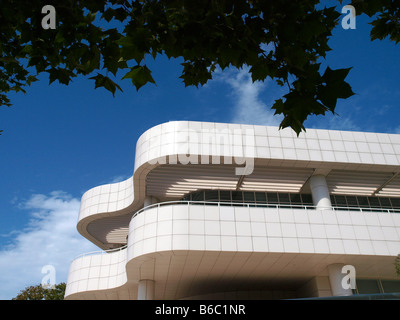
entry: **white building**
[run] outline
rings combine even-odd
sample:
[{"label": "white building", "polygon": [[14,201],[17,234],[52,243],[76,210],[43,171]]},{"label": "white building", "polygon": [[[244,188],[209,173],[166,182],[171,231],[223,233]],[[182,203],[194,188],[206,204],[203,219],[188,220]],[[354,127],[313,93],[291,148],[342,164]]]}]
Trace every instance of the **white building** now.
[{"label": "white building", "polygon": [[95,187],[83,195],[77,228],[82,235],[100,247],[102,252],[81,255],[71,263],[65,299],[271,299],[340,296],[355,294],[400,292],[400,277],[396,275],[394,262],[400,251],[400,135],[311,129],[297,137],[291,129],[280,130],[276,127],[183,121],[163,123],[146,131],[137,142],[134,172],[131,178],[123,182]]}]

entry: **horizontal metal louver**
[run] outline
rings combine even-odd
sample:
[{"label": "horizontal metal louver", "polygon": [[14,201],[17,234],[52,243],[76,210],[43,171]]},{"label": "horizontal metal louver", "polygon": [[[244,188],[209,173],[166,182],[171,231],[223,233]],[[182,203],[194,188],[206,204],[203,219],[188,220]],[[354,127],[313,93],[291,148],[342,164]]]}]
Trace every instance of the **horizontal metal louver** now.
[{"label": "horizontal metal louver", "polygon": [[383,185],[392,177],[392,173],[388,172],[363,172],[359,171],[339,170],[332,170],[326,178],[329,190],[331,194],[367,195],[366,196],[372,195]]},{"label": "horizontal metal louver", "polygon": [[244,177],[242,184],[239,190],[245,191],[249,191],[294,192],[299,192],[302,187],[312,173],[312,169],[290,168],[273,168],[275,167],[266,168],[256,167],[251,175]]},{"label": "horizontal metal louver", "polygon": [[383,196],[400,197],[400,177],[398,174],[397,176],[384,186],[377,194],[379,196]]},{"label": "horizontal metal louver", "polygon": [[153,196],[162,198],[167,197],[174,197],[178,198],[190,192],[203,189],[239,190],[244,191],[248,190],[255,191],[269,191],[298,192],[311,174],[312,169],[288,168],[260,168],[255,167],[252,174],[242,177],[235,174],[235,166],[223,165],[165,165],[152,170],[147,177],[146,190],[147,194]]}]

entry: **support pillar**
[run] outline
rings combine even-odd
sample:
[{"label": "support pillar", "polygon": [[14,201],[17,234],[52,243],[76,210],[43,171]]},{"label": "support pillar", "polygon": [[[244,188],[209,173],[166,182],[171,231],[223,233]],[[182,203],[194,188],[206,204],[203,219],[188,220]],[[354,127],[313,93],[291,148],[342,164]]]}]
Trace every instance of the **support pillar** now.
[{"label": "support pillar", "polygon": [[332,208],[329,192],[325,177],[326,176],[320,175],[313,175],[315,176],[311,176],[309,181],[314,205],[316,209],[323,210],[328,210]]},{"label": "support pillar", "polygon": [[330,282],[331,292],[333,296],[347,296],[352,295],[352,289],[344,284],[343,281],[345,276],[347,276],[347,273],[342,273],[342,269],[344,266],[344,264],[337,263],[339,264],[332,264],[328,266],[329,282]]},{"label": "support pillar", "polygon": [[138,300],[154,300],[155,282],[155,281],[145,279],[147,280],[140,280],[138,284]]}]

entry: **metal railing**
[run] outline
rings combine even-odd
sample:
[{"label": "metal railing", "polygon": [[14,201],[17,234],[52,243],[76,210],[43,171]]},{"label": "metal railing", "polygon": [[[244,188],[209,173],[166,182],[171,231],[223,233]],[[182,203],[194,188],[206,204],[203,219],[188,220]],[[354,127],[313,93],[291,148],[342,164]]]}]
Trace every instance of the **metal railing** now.
[{"label": "metal railing", "polygon": [[335,206],[323,208],[318,208],[314,205],[300,204],[290,204],[280,203],[276,204],[268,203],[261,203],[251,202],[253,203],[236,202],[228,201],[230,202],[216,201],[204,201],[182,200],[172,201],[162,202],[154,204],[149,205],[139,210],[133,214],[132,219],[143,212],[152,208],[157,207],[172,205],[211,205],[220,207],[221,206],[233,206],[237,207],[258,208],[292,209],[313,210],[319,210],[342,211],[371,212],[394,213],[400,213],[400,209],[386,208],[357,207],[343,207]]},{"label": "metal railing", "polygon": [[[140,214],[147,210],[154,208],[159,208],[163,206],[176,205],[211,205],[220,207],[223,206],[229,206],[253,208],[259,208],[292,209],[313,210],[317,210],[316,206],[310,205],[293,204],[289,204],[253,203],[235,202],[229,201],[230,202],[218,201],[203,201],[181,200],[177,200],[175,201],[169,201],[152,204],[145,207],[139,210],[133,214],[131,220]],[[355,207],[341,207],[333,206],[325,208],[322,209],[333,211],[341,211],[364,212],[370,212],[395,213],[400,213],[400,209],[383,208]],[[82,254],[74,258],[73,260],[87,256],[112,253],[120,251],[126,249],[127,245],[121,247],[108,250],[104,250],[94,251],[87,253]]]},{"label": "metal railing", "polygon": [[127,248],[127,244],[123,246],[118,248],[115,248],[107,250],[101,250],[84,253],[77,256],[73,259],[73,261],[78,259],[81,258],[88,256],[96,255],[107,254],[120,251],[125,249]]}]

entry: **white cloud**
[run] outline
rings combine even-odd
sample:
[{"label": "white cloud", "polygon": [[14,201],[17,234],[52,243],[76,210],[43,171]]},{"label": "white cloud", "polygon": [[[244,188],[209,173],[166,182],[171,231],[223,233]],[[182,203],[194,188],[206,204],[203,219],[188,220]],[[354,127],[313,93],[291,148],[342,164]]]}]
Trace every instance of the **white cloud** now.
[{"label": "white cloud", "polygon": [[132,174],[127,174],[123,175],[117,175],[111,178],[110,181],[106,182],[107,184],[111,184],[121,182],[127,180],[128,178],[132,177]]},{"label": "white cloud", "polygon": [[394,128],[392,133],[396,134],[400,134],[400,126],[396,126],[398,127]]},{"label": "white cloud", "polygon": [[345,117],[338,115],[327,114],[326,116],[320,116],[316,119],[312,119],[315,120],[307,123],[311,124],[306,127],[316,129],[340,130],[349,131],[361,131],[361,128],[352,120],[350,116]]},{"label": "white cloud", "polygon": [[57,191],[48,195],[36,194],[31,196],[22,206],[29,212],[30,219],[26,227],[22,230],[11,232],[10,236],[14,237],[11,244],[0,250],[0,299],[11,299],[27,286],[40,284],[45,274],[42,274],[42,268],[46,265],[54,266],[56,273],[55,283],[66,282],[71,261],[80,254],[99,249],[77,232],[76,227],[80,203],[78,199],[72,197],[65,193]]},{"label": "white cloud", "polygon": [[349,117],[342,117],[337,115],[332,117],[329,120],[328,129],[335,130],[344,130],[355,131],[359,131],[362,129]]},{"label": "white cloud", "polygon": [[[247,67],[239,70],[230,69],[223,71],[217,71],[215,75],[215,80],[224,82],[231,87],[230,97],[234,102],[233,114],[231,116],[230,122],[235,123],[263,125],[279,126],[283,118],[283,115],[274,115],[274,110],[270,109],[276,99],[281,98],[286,93],[284,89],[274,84],[271,79],[267,79],[263,82],[258,81],[253,83]],[[311,128],[338,130],[346,130],[357,131],[361,130],[360,126],[355,123],[351,114],[346,114],[346,116],[328,114],[325,116],[312,117],[305,122],[306,127]]]},{"label": "white cloud", "polygon": [[269,125],[278,126],[282,120],[282,116],[274,116],[274,110],[270,110],[273,104],[275,99],[269,98],[265,101],[259,96],[269,88],[268,94],[273,95],[272,83],[272,81],[267,79],[263,82],[253,82],[249,73],[249,68],[244,68],[239,70],[234,70],[230,69],[222,72],[217,72],[215,79],[227,83],[231,88],[231,97],[234,101],[234,109],[230,122],[235,123],[261,125]]}]

